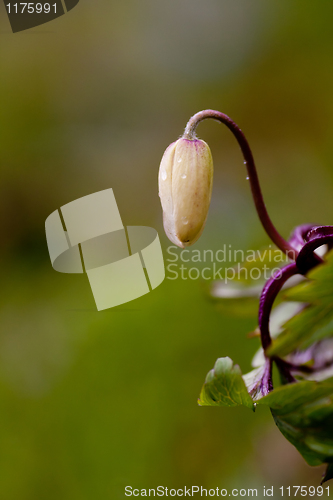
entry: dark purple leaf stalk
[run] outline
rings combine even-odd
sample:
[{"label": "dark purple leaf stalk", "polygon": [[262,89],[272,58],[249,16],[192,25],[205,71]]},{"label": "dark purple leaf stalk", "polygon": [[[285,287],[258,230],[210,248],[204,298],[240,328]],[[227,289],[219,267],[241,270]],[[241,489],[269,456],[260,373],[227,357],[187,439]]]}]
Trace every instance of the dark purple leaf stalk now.
[{"label": "dark purple leaf stalk", "polygon": [[226,115],[216,110],[205,110],[196,114],[189,120],[182,138],[189,140],[196,140],[195,131],[197,126],[202,120],[211,118],[225,124],[236,138],[243,154],[254,201],[259,218],[266,232],[276,246],[282,250],[292,262],[279,270],[266,283],[261,294],[259,308],[259,325],[262,345],[266,358],[265,369],[260,388],[262,394],[266,395],[273,389],[272,380],[272,362],[275,362],[283,379],[287,383],[292,383],[296,381],[292,373],[297,372],[309,372],[309,367],[290,363],[277,356],[269,357],[267,351],[272,342],[269,329],[269,319],[273,304],[279,292],[288,279],[297,274],[303,275],[322,262],[321,258],[316,255],[315,250],[324,244],[333,245],[333,226],[324,226],[302,225],[297,227],[293,232],[289,240],[285,240],[275,228],[267,212],[261,191],[255,164],[250,147],[241,129]]}]

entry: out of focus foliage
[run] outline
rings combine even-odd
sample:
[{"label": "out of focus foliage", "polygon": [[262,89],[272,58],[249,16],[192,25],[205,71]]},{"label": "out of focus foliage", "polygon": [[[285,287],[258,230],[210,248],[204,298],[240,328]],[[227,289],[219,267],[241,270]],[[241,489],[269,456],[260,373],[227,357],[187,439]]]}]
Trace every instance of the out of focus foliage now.
[{"label": "out of focus foliage", "polygon": [[326,263],[312,270],[308,275],[308,280],[295,287],[287,292],[286,296],[289,300],[301,302],[308,305],[302,312],[291,319],[285,324],[285,330],[275,341],[270,351],[272,355],[284,356],[297,348],[303,350],[309,347],[319,341],[333,336],[333,254],[332,252]]},{"label": "out of focus foliage", "polygon": [[[55,273],[49,261],[44,232],[45,218],[61,205],[86,195],[112,186],[125,225],[147,225],[158,229],[167,260],[167,239],[163,235],[161,210],[157,192],[157,170],[164,148],[179,137],[189,117],[198,110],[213,107],[229,114],[243,128],[253,149],[266,202],[273,221],[285,236],[297,224],[307,222],[332,223],[333,46],[332,1],[292,0],[269,1],[227,0],[150,0],[119,2],[112,0],[81,1],[69,14],[35,29],[12,35],[2,2],[0,6],[0,60],[0,227],[1,231],[0,348],[0,492],[5,500],[90,500],[98,498],[123,498],[125,484],[148,488],[163,484],[172,487],[194,484],[240,488],[263,485],[317,484],[318,471],[311,470],[273,425],[268,411],[260,407],[255,414],[240,406],[226,411],[196,406],[197,391],[217,352],[237,360],[246,372],[250,367],[249,359],[259,346],[257,340],[247,341],[244,333],[255,329],[257,302],[251,299],[246,316],[224,309],[209,299],[200,281],[167,280],[154,292],[123,306],[97,313],[86,277]],[[218,249],[225,243],[235,248],[258,248],[268,243],[255,214],[240,153],[229,132],[213,122],[201,124],[197,133],[211,145],[215,168],[213,199],[205,230],[196,248]],[[271,454],[262,446],[269,438]]]},{"label": "out of focus foliage", "polygon": [[[204,406],[233,406],[242,405],[253,408],[254,404],[264,404],[269,406],[277,426],[285,437],[297,448],[308,464],[313,466],[327,463],[327,470],[325,480],[331,479],[331,472],[333,460],[333,339],[332,332],[333,294],[332,280],[333,272],[333,253],[331,253],[325,262],[309,272],[305,281],[287,292],[287,297],[294,301],[299,301],[303,308],[287,322],[274,340],[272,345],[267,351],[267,356],[288,356],[287,361],[300,368],[298,378],[302,379],[274,389],[267,395],[260,393],[261,380],[265,375],[265,360],[262,356],[262,366],[257,367],[243,377],[238,365],[234,366],[231,358],[219,358],[213,369],[208,374],[200,396],[199,405]],[[300,367],[308,368],[304,373]]]}]

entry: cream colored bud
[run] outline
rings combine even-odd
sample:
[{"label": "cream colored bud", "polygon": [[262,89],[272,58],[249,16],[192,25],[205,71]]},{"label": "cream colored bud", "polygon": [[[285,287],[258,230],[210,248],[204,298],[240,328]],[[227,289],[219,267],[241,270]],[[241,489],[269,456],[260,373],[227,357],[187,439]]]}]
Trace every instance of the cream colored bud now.
[{"label": "cream colored bud", "polygon": [[166,150],[161,161],[159,173],[159,195],[162,203],[164,229],[169,239],[178,246],[182,248],[189,246],[196,242],[202,233],[207,217],[211,198],[213,175],[213,162],[209,147],[204,141],[197,139],[192,140],[181,138],[169,146]]}]

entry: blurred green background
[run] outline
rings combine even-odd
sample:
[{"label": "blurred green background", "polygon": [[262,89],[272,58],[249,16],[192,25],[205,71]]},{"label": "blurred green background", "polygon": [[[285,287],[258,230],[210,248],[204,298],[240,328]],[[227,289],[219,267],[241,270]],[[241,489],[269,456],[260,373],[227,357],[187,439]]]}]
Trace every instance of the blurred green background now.
[{"label": "blurred green background", "polygon": [[[218,357],[229,355],[246,372],[259,343],[245,336],[256,327],[256,304],[245,314],[234,315],[208,297],[207,284],[197,280],[167,280],[152,293],[118,307],[97,313],[87,277],[55,273],[50,264],[43,225],[47,216],[61,205],[91,193],[112,187],[125,225],[146,225],[158,229],[165,253],[169,243],[164,234],[157,185],[158,164],[165,148],[181,134],[189,117],[200,109],[213,108],[229,114],[242,128],[252,146],[270,216],[285,237],[295,225],[306,222],[332,224],[333,216],[333,3],[329,0],[204,0],[80,1],[76,9],[48,24],[13,35],[2,3],[0,7],[0,128],[1,319],[0,323],[0,497],[9,500],[124,499],[124,486],[152,488],[162,484],[168,488],[198,485],[214,488],[246,488],[318,483],[322,469],[310,469],[277,430],[268,411],[260,408],[254,415],[247,409],[200,408],[196,402],[206,375]],[[255,249],[269,242],[255,214],[238,146],[226,128],[212,121],[201,124],[197,133],[210,144],[215,162],[215,179],[211,209],[204,234],[194,248],[218,250],[224,244]]]}]

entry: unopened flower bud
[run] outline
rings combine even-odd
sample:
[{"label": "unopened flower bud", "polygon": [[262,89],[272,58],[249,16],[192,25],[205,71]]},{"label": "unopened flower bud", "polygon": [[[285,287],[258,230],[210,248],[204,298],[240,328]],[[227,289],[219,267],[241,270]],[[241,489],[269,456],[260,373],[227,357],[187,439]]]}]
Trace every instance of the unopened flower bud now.
[{"label": "unopened flower bud", "polygon": [[209,147],[204,141],[197,139],[192,140],[181,138],[169,146],[166,150],[161,161],[159,173],[159,195],[162,203],[164,229],[169,239],[178,246],[183,248],[196,242],[202,233],[207,217],[211,198],[213,174],[213,162]]}]

